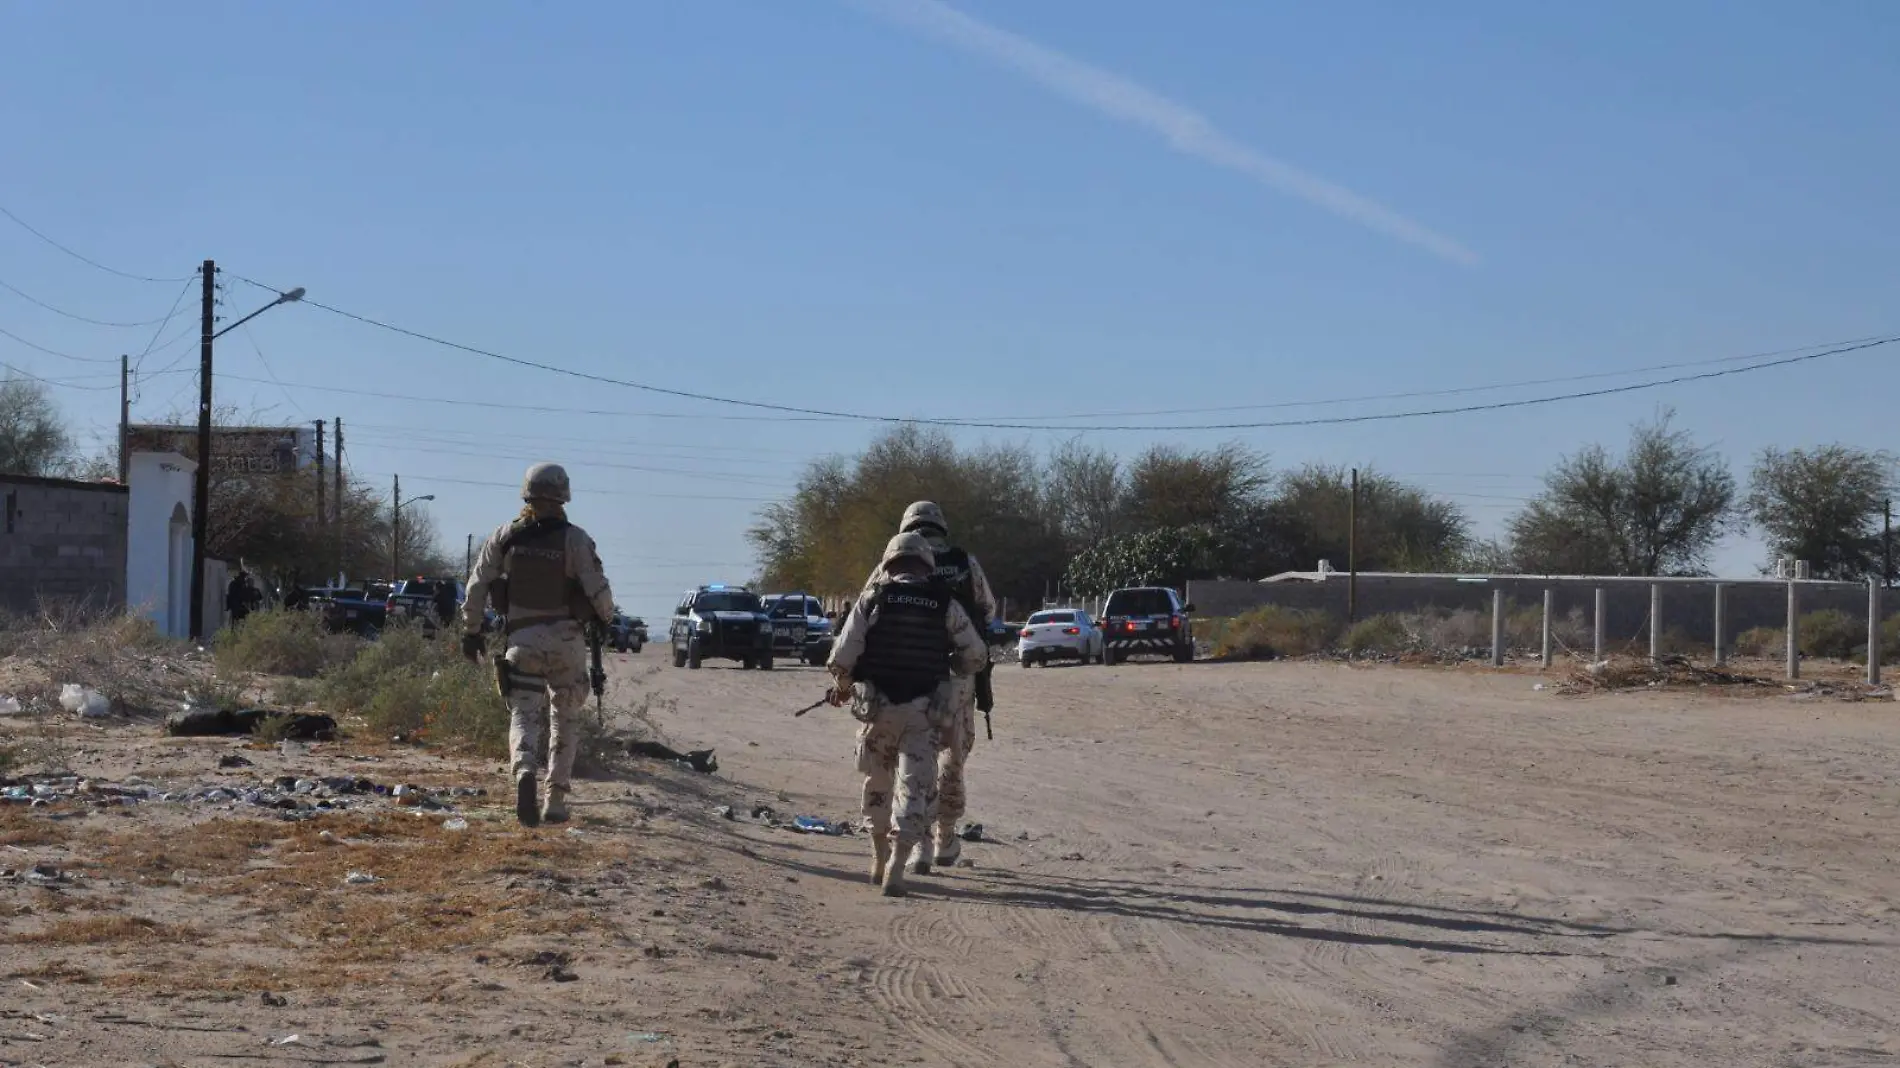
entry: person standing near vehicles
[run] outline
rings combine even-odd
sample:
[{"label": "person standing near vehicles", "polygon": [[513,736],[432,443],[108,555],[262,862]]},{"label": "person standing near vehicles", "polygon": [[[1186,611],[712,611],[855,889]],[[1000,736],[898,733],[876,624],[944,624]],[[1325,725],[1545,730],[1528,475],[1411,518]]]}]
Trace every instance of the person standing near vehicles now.
[{"label": "person standing near vehicles", "polygon": [[827,700],[838,707],[858,696],[865,700],[857,746],[858,771],[863,775],[862,804],[871,824],[874,854],[871,877],[886,896],[903,896],[905,859],[914,847],[927,844],[937,802],[937,745],[949,711],[940,698],[947,680],[972,675],[987,662],[987,645],[948,587],[931,576],[936,563],[928,541],[916,534],[901,534],[890,540],[866,594],[858,599],[840,631],[827,666],[835,679]]},{"label": "person standing near vehicles", "polygon": [[[505,619],[505,652],[495,659],[498,683],[510,711],[510,762],[517,793],[516,814],[522,826],[564,822],[568,817],[567,801],[579,738],[579,717],[589,693],[587,628],[603,627],[613,614],[614,600],[593,539],[567,519],[565,508],[571,497],[568,475],[558,464],[540,463],[528,469],[521,494],[525,504],[517,519],[497,529],[482,543],[469,576],[463,610],[462,652],[473,662],[485,651],[484,610],[492,597],[497,615]],[[548,738],[545,769],[548,790],[545,808],[538,805],[537,776],[543,769],[540,740],[544,732]]]}]

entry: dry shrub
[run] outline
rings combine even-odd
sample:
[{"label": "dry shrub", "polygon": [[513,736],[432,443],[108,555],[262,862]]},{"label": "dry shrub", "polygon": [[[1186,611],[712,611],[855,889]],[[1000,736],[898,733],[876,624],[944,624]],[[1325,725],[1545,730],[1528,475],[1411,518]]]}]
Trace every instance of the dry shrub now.
[{"label": "dry shrub", "polygon": [[1360,621],[1348,630],[1343,640],[1344,650],[1351,655],[1363,655],[1369,653],[1394,653],[1409,650],[1415,646],[1414,636],[1402,618],[1393,614],[1383,614]]},{"label": "dry shrub", "polygon": [[328,633],[316,612],[271,610],[253,614],[242,622],[218,633],[215,646],[217,666],[224,671],[314,678],[325,669],[349,660],[360,640],[352,636]]},{"label": "dry shrub", "polygon": [[1737,654],[1747,657],[1758,658],[1782,658],[1785,654],[1785,631],[1779,628],[1755,627],[1745,631],[1735,638],[1734,649]]},{"label": "dry shrub", "polygon": [[1807,657],[1846,660],[1865,650],[1865,619],[1857,619],[1838,609],[1825,609],[1801,615],[1798,625],[1797,641],[1800,652]]},{"label": "dry shrub", "polygon": [[164,666],[151,663],[162,654],[183,654],[189,646],[164,637],[150,620],[125,614],[89,615],[76,611],[42,613],[43,626],[25,634],[18,652],[41,668],[47,682],[42,695],[42,711],[54,708],[59,687],[70,682],[88,686],[104,695],[118,713],[125,714],[158,708],[172,693],[163,677]]},{"label": "dry shrub", "polygon": [[1235,659],[1261,659],[1310,655],[1325,650],[1330,644],[1336,629],[1330,617],[1324,612],[1268,605],[1231,619],[1220,630],[1215,646],[1216,657]]}]

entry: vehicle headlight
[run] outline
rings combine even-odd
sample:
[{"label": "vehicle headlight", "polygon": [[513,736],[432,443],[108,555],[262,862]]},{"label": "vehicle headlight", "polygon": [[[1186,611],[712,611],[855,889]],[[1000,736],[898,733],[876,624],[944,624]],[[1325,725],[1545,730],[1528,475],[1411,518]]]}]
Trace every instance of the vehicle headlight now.
[{"label": "vehicle headlight", "polygon": [[710,632],[713,628],[713,620],[701,618],[694,621],[694,629],[703,632]]}]

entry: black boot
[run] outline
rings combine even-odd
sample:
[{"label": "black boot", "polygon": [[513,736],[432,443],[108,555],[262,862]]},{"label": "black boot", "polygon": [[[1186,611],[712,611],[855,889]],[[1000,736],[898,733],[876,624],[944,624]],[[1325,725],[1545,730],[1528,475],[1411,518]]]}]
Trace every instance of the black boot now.
[{"label": "black boot", "polygon": [[524,827],[537,827],[542,822],[535,775],[530,771],[522,774],[518,780],[516,812],[518,820]]}]

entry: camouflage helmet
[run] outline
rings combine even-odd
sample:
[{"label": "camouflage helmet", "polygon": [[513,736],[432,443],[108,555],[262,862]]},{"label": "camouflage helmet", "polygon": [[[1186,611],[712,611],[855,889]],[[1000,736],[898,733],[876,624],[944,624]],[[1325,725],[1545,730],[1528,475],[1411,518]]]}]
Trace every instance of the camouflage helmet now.
[{"label": "camouflage helmet", "polygon": [[562,466],[551,463],[538,463],[529,468],[525,475],[521,495],[523,500],[543,500],[565,504],[571,500],[569,477]]},{"label": "camouflage helmet", "polygon": [[887,544],[880,562],[880,567],[887,565],[895,560],[907,557],[919,560],[927,566],[934,568],[935,564],[934,553],[928,541],[920,535],[913,533],[902,533],[893,537]]},{"label": "camouflage helmet", "polygon": [[900,531],[907,533],[916,531],[919,527],[930,526],[947,535],[949,529],[942,510],[936,503],[929,501],[917,501],[908,506],[904,513],[900,526]]}]

